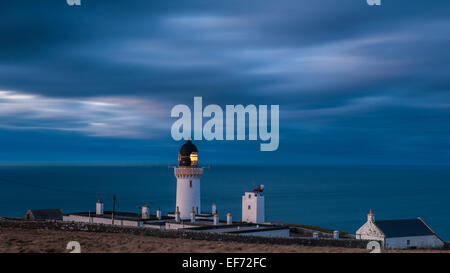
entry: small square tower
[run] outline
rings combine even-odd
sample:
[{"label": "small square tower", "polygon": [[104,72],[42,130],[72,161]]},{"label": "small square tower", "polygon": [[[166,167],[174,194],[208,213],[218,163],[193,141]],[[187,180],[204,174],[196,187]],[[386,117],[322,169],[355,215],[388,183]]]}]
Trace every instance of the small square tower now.
[{"label": "small square tower", "polygon": [[246,192],[242,197],[242,221],[249,223],[261,223],[265,222],[264,201],[264,197],[262,193],[263,186],[261,185],[260,187],[253,190],[253,192]]}]

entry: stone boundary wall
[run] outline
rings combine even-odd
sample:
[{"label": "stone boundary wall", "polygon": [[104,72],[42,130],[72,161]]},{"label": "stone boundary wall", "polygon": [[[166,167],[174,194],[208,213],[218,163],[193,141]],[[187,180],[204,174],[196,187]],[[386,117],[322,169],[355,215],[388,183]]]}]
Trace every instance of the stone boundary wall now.
[{"label": "stone boundary wall", "polygon": [[57,230],[71,232],[83,231],[85,232],[108,233],[122,233],[146,236],[152,236],[162,238],[178,238],[194,240],[203,240],[216,241],[265,244],[293,245],[316,246],[355,248],[360,248],[365,249],[369,241],[364,240],[346,239],[329,239],[325,238],[319,239],[294,237],[292,238],[273,237],[247,236],[228,234],[224,234],[203,232],[182,230],[163,230],[138,227],[124,227],[100,224],[93,224],[73,222],[51,221],[36,221],[14,220],[0,220],[0,228],[34,229],[47,230]]}]

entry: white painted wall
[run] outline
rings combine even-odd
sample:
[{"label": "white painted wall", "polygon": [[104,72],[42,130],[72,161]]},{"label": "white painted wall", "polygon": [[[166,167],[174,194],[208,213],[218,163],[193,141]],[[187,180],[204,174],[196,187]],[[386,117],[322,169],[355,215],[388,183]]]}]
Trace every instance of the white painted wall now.
[{"label": "white painted wall", "polygon": [[[178,206],[180,213],[180,219],[190,219],[190,212],[193,206],[195,211],[201,212],[200,181],[201,175],[194,174],[197,172],[202,174],[202,169],[198,168],[175,168],[175,172],[177,179],[176,204],[175,211]],[[187,171],[186,169],[193,170],[193,175],[179,175],[180,172]]]},{"label": "white painted wall", "polygon": [[[444,246],[444,242],[441,241],[437,236],[433,235],[429,235],[425,236],[402,237],[392,238],[386,238],[384,243],[384,247],[388,249],[402,249],[414,247],[417,248],[440,248]],[[407,243],[409,239],[409,244]]]},{"label": "white painted wall", "polygon": [[272,237],[289,237],[290,233],[289,234],[289,229],[283,229],[279,230],[272,230],[264,231],[252,232],[240,233],[239,235],[253,236]]},{"label": "white painted wall", "polygon": [[164,230],[165,228],[165,226],[163,225],[153,225],[148,223],[144,223],[144,227],[147,228],[159,229]]},{"label": "white painted wall", "polygon": [[[86,216],[74,215],[66,215],[68,216],[63,216],[63,221],[74,222],[78,222],[95,224],[99,224],[112,225],[112,219],[109,218],[97,217],[94,214],[90,217]],[[142,222],[140,221],[124,220],[119,219],[115,219],[114,221],[114,225],[119,226],[143,226]]]},{"label": "white painted wall", "polygon": [[360,227],[356,233],[356,239],[366,240],[370,240],[383,241],[384,243],[384,235],[374,223],[373,221],[368,220],[364,225]]},{"label": "white painted wall", "polygon": [[231,225],[232,223],[232,216],[229,212],[227,215],[227,225]]},{"label": "white painted wall", "polygon": [[253,192],[246,192],[242,197],[242,221],[249,223],[261,223],[265,222],[264,200],[264,196],[257,194]]},{"label": "white painted wall", "polygon": [[104,204],[101,202],[97,202],[96,205],[96,214],[99,215],[103,215],[104,211]]},{"label": "white painted wall", "polygon": [[157,209],[156,213],[156,217],[159,219],[161,219],[162,218],[161,211],[160,209]]},{"label": "white painted wall", "polygon": [[165,227],[165,229],[171,230],[175,230],[179,229],[188,228],[196,227],[198,226],[185,224],[180,223],[166,222]]},{"label": "white painted wall", "polygon": [[148,205],[144,205],[141,209],[141,212],[142,216],[140,216],[144,219],[146,219],[150,218],[150,209]]}]

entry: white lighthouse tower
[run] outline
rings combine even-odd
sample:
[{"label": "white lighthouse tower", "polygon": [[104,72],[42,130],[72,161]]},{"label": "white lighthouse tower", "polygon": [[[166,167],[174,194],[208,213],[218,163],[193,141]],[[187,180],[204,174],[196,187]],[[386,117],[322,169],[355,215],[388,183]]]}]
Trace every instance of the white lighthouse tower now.
[{"label": "white lighthouse tower", "polygon": [[179,166],[174,168],[174,173],[177,179],[176,204],[175,211],[179,211],[180,219],[190,219],[190,215],[193,208],[196,214],[201,213],[200,181],[203,173],[203,169],[198,167],[198,151],[195,145],[189,140],[181,147],[179,154]]}]

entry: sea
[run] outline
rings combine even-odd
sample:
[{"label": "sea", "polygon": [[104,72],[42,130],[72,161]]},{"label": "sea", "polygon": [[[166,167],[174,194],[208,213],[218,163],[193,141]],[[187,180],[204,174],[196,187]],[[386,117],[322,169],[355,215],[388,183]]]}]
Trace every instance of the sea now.
[{"label": "sea", "polygon": [[[450,167],[414,166],[232,166],[220,165],[205,168],[201,183],[202,211],[211,211],[211,204],[216,203],[220,218],[224,219],[227,213],[231,212],[235,221],[241,219],[241,202],[243,194],[262,184],[264,185],[266,221],[271,221],[312,225],[354,233],[366,220],[369,209],[373,209],[377,219],[404,219],[421,217],[446,241],[450,241]],[[95,211],[95,203],[100,197],[105,204],[105,210],[112,210],[113,195],[116,195],[116,210],[138,212],[147,201],[153,214],[159,207],[164,214],[175,209],[176,180],[173,173],[173,169],[167,166],[143,165],[107,165],[43,166],[29,165],[27,166],[0,166],[0,216],[13,217],[22,217],[28,209],[61,208],[64,213],[84,211]]]}]

